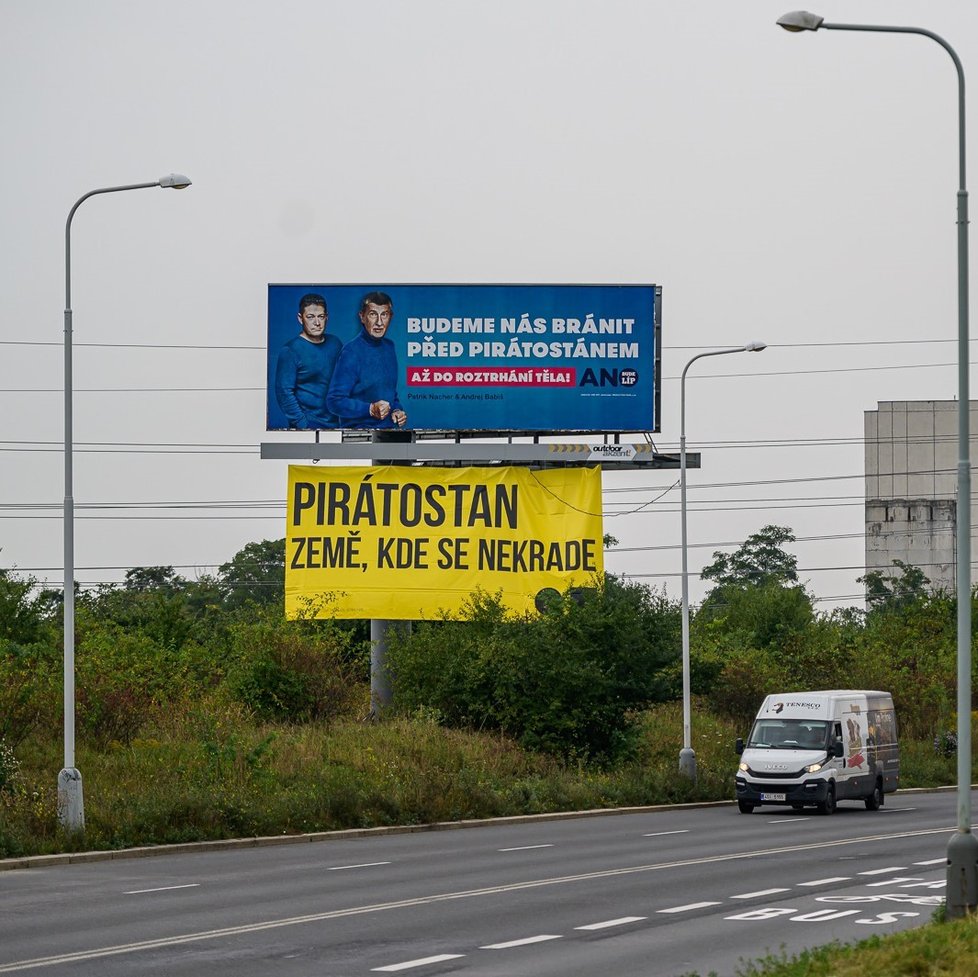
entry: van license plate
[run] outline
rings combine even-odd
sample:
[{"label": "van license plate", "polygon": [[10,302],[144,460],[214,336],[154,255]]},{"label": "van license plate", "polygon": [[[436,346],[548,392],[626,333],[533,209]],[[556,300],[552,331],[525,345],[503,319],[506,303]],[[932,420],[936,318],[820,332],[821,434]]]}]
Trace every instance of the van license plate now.
[{"label": "van license plate", "polygon": [[780,802],[786,802],[786,797],[785,793],[761,793],[761,801]]}]

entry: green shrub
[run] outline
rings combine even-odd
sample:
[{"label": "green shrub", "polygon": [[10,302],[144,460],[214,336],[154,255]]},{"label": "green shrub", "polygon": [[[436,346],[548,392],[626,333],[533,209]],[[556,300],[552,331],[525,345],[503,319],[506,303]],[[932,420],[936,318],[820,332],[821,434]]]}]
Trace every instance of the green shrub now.
[{"label": "green shrub", "polygon": [[352,639],[351,632],[338,626],[332,621],[284,621],[269,614],[259,614],[254,623],[241,623],[232,629],[227,681],[229,693],[261,719],[302,722],[337,718],[351,713],[363,700],[361,656]]},{"label": "green shrub", "polygon": [[564,756],[607,760],[628,754],[633,709],[667,697],[671,686],[667,669],[679,654],[679,608],[648,588],[620,583],[612,578],[586,593],[554,599],[539,616],[508,616],[497,599],[478,592],[470,601],[462,619],[417,623],[409,636],[395,636],[388,653],[397,709],[405,713],[424,708],[436,710],[446,725],[500,731],[528,749]]}]

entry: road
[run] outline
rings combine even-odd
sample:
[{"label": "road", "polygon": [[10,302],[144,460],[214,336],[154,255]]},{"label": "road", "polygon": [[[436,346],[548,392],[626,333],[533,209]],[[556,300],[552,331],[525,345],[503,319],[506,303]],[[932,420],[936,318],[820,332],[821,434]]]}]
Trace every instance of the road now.
[{"label": "road", "polygon": [[674,977],[694,971],[732,977],[740,961],[840,940],[850,941],[923,924],[943,901],[947,843],[956,823],[954,793],[898,793],[877,813],[846,803],[831,817],[770,807],[745,817],[728,805],[528,822],[190,854],[175,854],[0,872],[0,972],[109,977],[159,973],[174,977],[363,977],[392,972],[417,977],[567,977],[613,973],[620,977]]}]

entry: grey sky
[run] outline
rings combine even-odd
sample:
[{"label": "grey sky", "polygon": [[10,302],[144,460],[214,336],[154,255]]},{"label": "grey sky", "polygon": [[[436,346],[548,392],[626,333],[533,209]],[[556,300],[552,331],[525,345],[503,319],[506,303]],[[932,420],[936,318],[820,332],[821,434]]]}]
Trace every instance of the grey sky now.
[{"label": "grey sky", "polygon": [[[187,191],[143,190],[94,198],[81,206],[73,223],[76,554],[79,581],[118,580],[133,565],[175,564],[185,576],[211,571],[248,541],[283,536],[286,465],[257,457],[264,433],[265,303],[267,282],[653,282],[663,286],[664,386],[660,450],[678,450],[680,371],[702,349],[764,340],[768,351],[698,362],[687,384],[687,446],[703,452],[703,470],[690,473],[690,566],[695,572],[720,544],[737,543],[768,522],[792,527],[803,578],[817,596],[856,604],[863,558],[863,414],[880,400],[951,399],[956,393],[955,193],[957,188],[957,82],[946,52],[922,37],[832,32],[789,36],[773,23],[792,2],[501,0],[345,0],[199,0],[156,3],[5,0],[0,50],[0,102],[5,143],[0,232],[5,287],[0,296],[0,563],[54,582],[61,580],[63,254],[65,218],[74,200],[90,189],[186,172],[195,182]],[[606,566],[679,591],[679,516],[675,473],[605,475],[606,528],[630,551],[610,554]],[[923,26],[946,37],[978,83],[978,7],[971,2],[836,2],[815,9],[829,20]],[[201,509],[135,508],[200,502]]]}]

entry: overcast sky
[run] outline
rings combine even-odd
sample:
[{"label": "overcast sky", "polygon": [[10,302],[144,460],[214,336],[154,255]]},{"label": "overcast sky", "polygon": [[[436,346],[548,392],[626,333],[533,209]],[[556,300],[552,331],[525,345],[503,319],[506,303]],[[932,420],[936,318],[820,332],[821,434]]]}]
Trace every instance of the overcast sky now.
[{"label": "overcast sky", "polygon": [[[171,0],[167,4],[5,0],[0,60],[4,179],[0,184],[0,565],[59,585],[62,578],[64,227],[69,208],[86,191],[182,172],[194,181],[187,191],[150,189],[97,197],[82,204],[72,225],[76,562],[80,582],[119,580],[131,566],[173,564],[185,577],[212,572],[249,541],[283,537],[287,463],[258,458],[265,427],[266,286],[270,282],[433,282],[656,283],[664,289],[661,451],[678,451],[681,368],[697,352],[761,339],[766,352],[700,360],[687,379],[687,448],[702,452],[703,468],[689,475],[690,571],[770,522],[794,530],[800,575],[825,609],[860,602],[863,561],[863,414],[882,400],[952,399],[957,393],[956,294],[957,87],[953,65],[941,47],[924,37],[844,32],[789,34],[774,25],[790,2],[710,0],[411,0]],[[622,541],[605,564],[680,595],[678,472],[605,474],[605,529]],[[922,26],[946,37],[978,83],[978,4],[836,0],[816,10],[830,21]],[[694,575],[690,597],[705,593]]]}]

